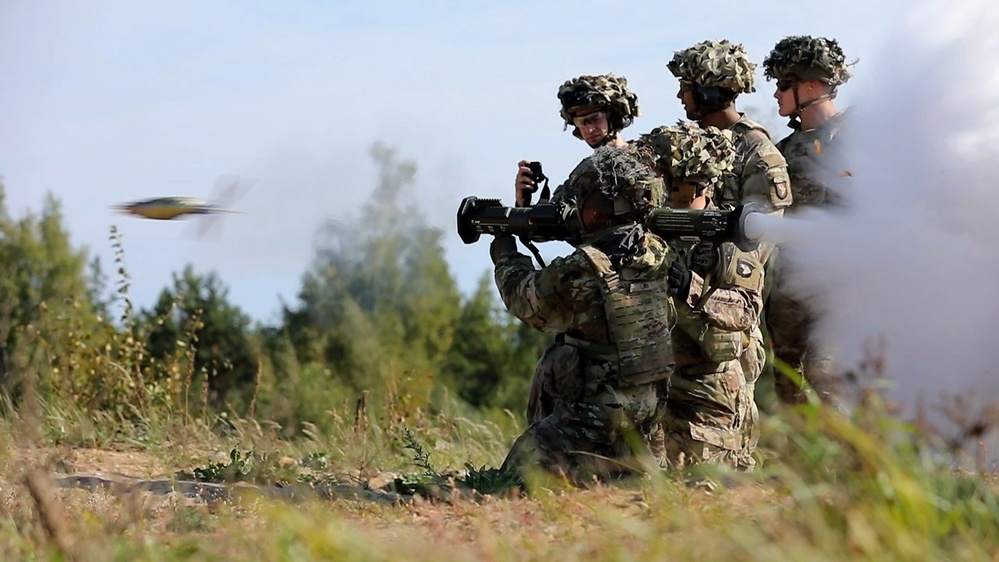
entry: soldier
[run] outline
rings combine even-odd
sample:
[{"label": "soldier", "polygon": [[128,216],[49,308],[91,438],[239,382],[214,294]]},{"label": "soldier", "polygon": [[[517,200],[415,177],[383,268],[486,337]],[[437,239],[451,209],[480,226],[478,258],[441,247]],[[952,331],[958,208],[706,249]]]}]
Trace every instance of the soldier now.
[{"label": "soldier", "polygon": [[[672,247],[681,256],[670,265],[668,280],[678,319],[671,336],[677,365],[672,377],[663,420],[664,439],[660,459],[662,465],[677,468],[702,463],[725,464],[739,470],[752,470],[755,464],[752,454],[756,448],[758,411],[755,402],[755,385],[766,357],[758,324],[762,306],[762,268],[755,253],[741,252],[732,242],[716,247],[709,243],[673,242]],[[669,206],[676,208],[715,209],[714,192],[720,191],[735,162],[735,151],[731,131],[709,127],[704,129],[689,120],[672,127],[659,127],[638,139],[639,149],[652,151],[656,167],[665,179]]]},{"label": "soldier", "polygon": [[[676,52],[668,65],[669,70],[680,80],[680,86],[677,96],[682,102],[688,117],[697,121],[703,127],[711,126],[732,131],[736,152],[732,173],[727,175],[720,193],[715,193],[718,204],[735,205],[755,201],[775,215],[780,215],[793,201],[785,160],[764,127],[736,110],[735,100],[741,92],[755,92],[754,79],[755,65],[749,59],[741,44],[733,44],[726,40],[701,42],[685,50]],[[761,245],[757,252],[758,261],[765,264],[764,279],[764,299],[766,300],[772,276],[768,272],[772,265],[770,258],[775,249],[769,245]],[[763,332],[763,347],[768,350],[772,347],[768,333]],[[767,325],[761,318],[761,328]]]},{"label": "soldier", "polygon": [[[776,80],[775,97],[781,117],[790,117],[789,125],[794,131],[776,145],[787,160],[791,179],[794,204],[787,212],[794,213],[805,207],[821,207],[840,204],[835,192],[828,190],[828,179],[842,173],[843,163],[836,140],[843,122],[844,113],[837,110],[834,101],[838,87],[850,78],[844,54],[835,40],[805,36],[789,36],[777,43],[763,63],[767,80]],[[790,291],[781,278],[787,268],[786,260],[776,260],[773,271],[773,288],[767,308],[767,319],[773,339],[775,355],[796,370],[816,390],[823,401],[834,401],[837,390],[829,355],[819,350],[809,334],[815,317]],[[792,404],[804,402],[807,396],[800,381],[793,381],[781,372],[775,372],[775,385],[781,402]]]},{"label": "soldier", "polygon": [[[565,127],[573,126],[572,135],[585,141],[593,150],[604,146],[621,148],[629,144],[621,137],[621,131],[632,124],[634,118],[640,115],[636,95],[627,88],[627,78],[607,74],[594,76],[585,75],[567,81],[559,88],[558,97],[561,103],[560,114],[565,123]],[[538,189],[526,160],[518,162],[519,170],[515,181],[517,206],[522,206],[525,200],[524,195]],[[563,200],[572,203],[573,195],[556,190],[553,201]]]},{"label": "soldier", "polygon": [[676,52],[667,67],[680,81],[678,94],[688,118],[695,120],[703,127],[712,126],[722,130],[731,130],[736,148],[736,159],[716,203],[736,205],[755,200],[766,209],[779,214],[792,203],[792,197],[784,158],[773,144],[769,134],[763,126],[738,112],[735,103],[737,96],[744,92],[754,92],[754,64],[750,62],[741,44],[733,44],[726,40],[701,42],[685,50]]},{"label": "soldier", "polygon": [[[592,76],[586,75],[568,80],[559,87],[558,96],[561,106],[560,113],[566,127],[573,126],[573,136],[583,140],[595,150],[605,146],[618,149],[629,147],[629,143],[622,138],[621,131],[632,124],[635,117],[640,115],[636,95],[627,88],[627,78],[607,74]],[[551,413],[554,406],[554,399],[543,391],[539,381],[540,372],[536,374],[531,386],[527,410],[528,424],[539,421]],[[515,182],[517,206],[523,206],[525,199],[524,194],[535,191],[537,187],[526,160],[518,163],[519,169]],[[575,205],[578,196],[567,182],[556,189],[552,196],[551,201]],[[652,195],[657,206],[662,203],[663,193],[658,190]]]},{"label": "soldier", "polygon": [[498,236],[490,247],[499,294],[510,312],[534,328],[559,335],[539,361],[535,378],[554,403],[550,412],[530,426],[516,441],[503,464],[503,469],[524,471],[536,466],[579,483],[632,470],[641,458],[650,459],[646,438],[657,425],[665,403],[665,387],[674,365],[669,329],[675,318],[667,292],[666,272],[674,256],[663,239],[645,231],[640,219],[653,208],[651,195],[662,188],[660,179],[631,152],[602,146],[572,171],[565,185],[579,194],[577,211],[583,238],[573,253],[536,271],[530,257],[518,253],[514,237]]}]

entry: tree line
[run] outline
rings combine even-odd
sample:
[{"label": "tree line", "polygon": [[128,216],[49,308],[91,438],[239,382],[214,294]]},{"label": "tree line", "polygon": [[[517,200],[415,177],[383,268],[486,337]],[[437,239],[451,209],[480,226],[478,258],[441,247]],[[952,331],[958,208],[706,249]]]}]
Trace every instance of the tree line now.
[{"label": "tree line", "polygon": [[436,409],[449,399],[479,410],[523,410],[533,367],[549,338],[532,330],[506,314],[495,296],[491,276],[485,272],[473,294],[463,297],[443,255],[442,232],[428,225],[421,211],[409,202],[418,166],[391,148],[376,142],[368,152],[379,173],[376,187],[356,217],[326,224],[318,234],[317,251],[293,303],[281,303],[280,321],[272,325],[255,323],[229,299],[226,284],[214,273],[189,265],[174,274],[151,307],[133,310],[124,248],[127,244],[112,227],[110,239],[116,255],[112,273],[85,249],[72,246],[58,200],[49,195],[40,213],[14,218],[7,213],[0,182],[0,388],[6,410],[17,410],[29,391],[41,398],[41,406],[70,402],[86,410],[140,418],[165,408],[175,411],[236,414],[275,421],[289,434],[300,430],[306,422],[324,427],[334,406],[363,398],[381,407],[380,415],[401,417]]}]

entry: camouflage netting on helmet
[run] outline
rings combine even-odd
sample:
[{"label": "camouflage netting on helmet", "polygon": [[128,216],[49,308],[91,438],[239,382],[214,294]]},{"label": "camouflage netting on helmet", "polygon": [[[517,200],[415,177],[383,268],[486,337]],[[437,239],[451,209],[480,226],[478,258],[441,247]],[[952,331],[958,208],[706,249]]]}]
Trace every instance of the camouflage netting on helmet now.
[{"label": "camouflage netting on helmet", "polygon": [[580,106],[600,105],[616,115],[621,121],[621,128],[629,126],[640,113],[637,103],[637,96],[627,88],[627,80],[623,77],[616,77],[611,74],[593,76],[585,75],[567,81],[559,88],[557,96],[561,103],[560,114],[566,123],[566,127],[573,124],[573,116],[571,110]]},{"label": "camouflage netting on helmet", "polygon": [[766,79],[771,80],[793,76],[803,80],[820,80],[834,87],[847,82],[850,76],[844,54],[836,40],[806,36],[791,36],[781,39],[763,62]]},{"label": "camouflage netting on helmet", "polygon": [[676,51],[672,60],[667,65],[672,74],[682,81],[693,83],[706,87],[718,87],[727,89],[737,93],[751,93],[755,91],[754,76],[756,65],[751,62],[741,44],[734,44],[726,40],[704,41],[682,51]]},{"label": "camouflage netting on helmet", "polygon": [[614,204],[614,215],[638,216],[652,209],[654,194],[663,193],[662,180],[632,151],[609,147],[602,147],[579,163],[569,176],[567,181],[568,187],[578,193],[580,202],[586,201],[588,196],[598,191]]},{"label": "camouflage netting on helmet", "polygon": [[727,130],[722,131],[714,127],[701,128],[695,121],[680,121],[674,126],[661,126],[640,137],[638,142],[643,149],[650,151],[657,171],[675,180],[690,182],[705,190],[709,190],[708,195],[713,195],[713,191],[720,188],[726,175],[732,172],[736,154],[731,131]]}]

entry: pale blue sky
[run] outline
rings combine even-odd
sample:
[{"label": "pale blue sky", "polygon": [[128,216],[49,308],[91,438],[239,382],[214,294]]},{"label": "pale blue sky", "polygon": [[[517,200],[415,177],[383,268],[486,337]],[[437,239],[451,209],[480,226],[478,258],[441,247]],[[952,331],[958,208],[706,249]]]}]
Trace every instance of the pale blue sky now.
[{"label": "pale blue sky", "polygon": [[[682,117],[674,79],[664,67],[674,51],[705,39],[726,38],[743,43],[757,64],[785,34],[837,36],[849,58],[861,58],[853,81],[841,90],[840,104],[851,105],[866,88],[865,62],[874,59],[902,2],[841,2],[715,1],[674,3],[658,1],[493,2],[287,1],[283,2],[189,1],[170,2],[9,0],[0,5],[0,171],[6,184],[8,209],[16,216],[40,206],[47,190],[61,199],[73,239],[109,263],[108,226],[116,223],[123,234],[136,303],[145,307],[188,261],[201,271],[216,270],[231,289],[231,299],[258,320],[274,321],[280,296],[292,303],[311,254],[312,234],[326,218],[351,216],[369,193],[375,177],[365,149],[380,140],[419,162],[418,196],[429,221],[445,230],[447,256],[463,290],[469,291],[489,265],[486,242],[465,248],[454,233],[454,212],[461,197],[472,194],[509,200],[516,161],[526,157],[541,160],[556,183],[590,150],[562,129],[555,93],[560,82],[575,75],[611,72],[628,77],[644,115],[624,134],[629,138]],[[185,224],[142,220],[113,214],[108,207],[114,203],[157,195],[210,196],[216,178],[229,173],[258,179],[258,184],[234,206],[247,213],[226,217],[217,241],[183,236]],[[772,86],[758,77],[758,93],[740,98],[740,107],[762,109],[774,124]]]}]

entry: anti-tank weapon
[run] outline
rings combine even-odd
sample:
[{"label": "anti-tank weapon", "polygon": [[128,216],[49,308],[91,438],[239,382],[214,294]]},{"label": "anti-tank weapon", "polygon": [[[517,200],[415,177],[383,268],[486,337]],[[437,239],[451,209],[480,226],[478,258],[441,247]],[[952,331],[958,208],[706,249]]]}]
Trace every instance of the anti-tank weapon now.
[{"label": "anti-tank weapon", "polygon": [[[481,234],[501,235],[505,234],[517,236],[526,242],[537,242],[557,240],[566,241],[577,240],[579,235],[579,223],[572,208],[564,204],[542,203],[528,207],[504,207],[499,199],[487,199],[470,196],[463,199],[457,212],[457,230],[464,244],[472,244],[478,240]],[[676,209],[664,207],[650,211],[642,221],[649,231],[667,240],[694,239],[712,243],[732,242],[743,251],[754,251],[759,242],[746,234],[746,220],[751,214],[761,212],[759,208],[751,203],[731,209]]]},{"label": "anti-tank weapon", "polygon": [[202,236],[214,225],[218,215],[225,213],[241,213],[227,206],[244,193],[251,185],[237,177],[223,176],[216,183],[217,198],[213,203],[200,198],[172,196],[150,198],[123,203],[111,207],[117,211],[142,218],[166,221],[191,216],[201,216],[198,226],[198,237]]}]

